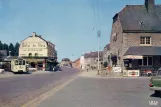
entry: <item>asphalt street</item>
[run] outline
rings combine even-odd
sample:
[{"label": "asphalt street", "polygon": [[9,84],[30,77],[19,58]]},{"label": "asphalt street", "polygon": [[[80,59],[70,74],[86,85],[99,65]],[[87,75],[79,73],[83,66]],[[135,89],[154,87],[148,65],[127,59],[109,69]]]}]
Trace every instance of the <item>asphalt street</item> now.
[{"label": "asphalt street", "polygon": [[[105,78],[100,78],[90,77],[80,76],[65,87],[54,94],[50,97],[43,101],[37,106],[40,107],[161,107],[161,98],[154,96],[152,91],[150,91],[148,86],[150,78]],[[158,105],[151,105],[150,106],[149,101],[158,101]]]},{"label": "asphalt street", "polygon": [[64,70],[62,71],[50,73],[47,73],[39,75],[35,75],[27,74],[24,76],[24,74],[21,76],[17,76],[5,78],[0,78],[0,107],[19,107],[23,104],[31,100],[48,91],[60,84],[66,81],[71,78],[73,78],[73,76],[77,75],[79,71],[75,69],[67,68],[61,68]]}]

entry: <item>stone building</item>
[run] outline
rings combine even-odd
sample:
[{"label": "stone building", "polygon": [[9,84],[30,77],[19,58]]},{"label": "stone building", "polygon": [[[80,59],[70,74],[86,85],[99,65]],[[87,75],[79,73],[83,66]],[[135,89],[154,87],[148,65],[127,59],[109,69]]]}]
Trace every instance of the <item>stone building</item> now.
[{"label": "stone building", "polygon": [[103,63],[108,62],[106,63],[110,64],[110,44],[108,44],[104,47],[103,54]]},{"label": "stone building", "polygon": [[[126,5],[120,12],[116,13],[114,17],[113,18],[112,30],[110,40],[110,48],[111,60],[117,64],[117,65],[121,65],[123,69],[126,69],[125,66],[129,67],[131,69],[136,69],[149,68],[153,69],[157,68],[161,66],[161,13],[161,5],[157,5],[155,4],[155,0],[145,0],[145,4],[143,5]],[[117,59],[116,60],[116,61],[113,60]]]},{"label": "stone building", "polygon": [[42,36],[36,34],[36,32],[34,32],[33,31],[32,36],[27,37],[25,40],[21,41],[19,49],[19,56],[27,59],[27,60],[30,64],[32,67],[36,67],[41,70],[45,70],[45,69],[49,64],[46,63],[51,62],[55,62],[57,60],[57,56],[55,48],[55,45],[52,43],[48,41],[47,41],[41,37]]}]

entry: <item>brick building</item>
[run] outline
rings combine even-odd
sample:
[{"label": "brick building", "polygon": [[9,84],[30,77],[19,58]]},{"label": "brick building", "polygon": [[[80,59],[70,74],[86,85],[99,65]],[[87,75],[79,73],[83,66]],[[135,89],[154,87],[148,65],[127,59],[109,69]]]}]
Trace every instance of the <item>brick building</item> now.
[{"label": "brick building", "polygon": [[113,18],[112,30],[110,40],[110,50],[111,58],[112,62],[116,62],[116,65],[120,65],[124,69],[128,68],[131,69],[136,69],[149,68],[153,69],[157,68],[161,66],[161,5],[155,5],[155,0],[145,0],[145,4],[143,5],[126,5],[121,11],[116,14]]},{"label": "brick building", "polygon": [[72,65],[75,69],[76,68],[80,69],[81,68],[80,65],[80,58],[76,59],[75,61],[73,61]]}]

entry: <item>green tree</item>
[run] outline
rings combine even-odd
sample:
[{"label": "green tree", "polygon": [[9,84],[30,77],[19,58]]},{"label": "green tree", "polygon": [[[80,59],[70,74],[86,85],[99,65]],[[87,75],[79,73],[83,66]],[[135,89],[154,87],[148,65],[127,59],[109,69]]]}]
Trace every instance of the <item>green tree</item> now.
[{"label": "green tree", "polygon": [[10,52],[11,56],[14,56],[14,46],[11,42],[9,46],[9,51],[11,51],[11,54]]},{"label": "green tree", "polygon": [[14,51],[14,56],[18,56],[19,54],[19,48],[20,44],[18,42],[15,44]]},{"label": "green tree", "polygon": [[109,63],[105,62],[103,63],[104,67],[107,67],[109,65],[107,64]]},{"label": "green tree", "polygon": [[2,42],[0,40],[0,50],[2,50]]}]

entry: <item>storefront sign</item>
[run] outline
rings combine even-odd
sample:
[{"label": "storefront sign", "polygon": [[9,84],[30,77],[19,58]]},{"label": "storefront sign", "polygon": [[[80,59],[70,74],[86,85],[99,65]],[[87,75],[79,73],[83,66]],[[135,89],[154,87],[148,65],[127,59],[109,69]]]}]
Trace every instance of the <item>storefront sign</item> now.
[{"label": "storefront sign", "polygon": [[121,72],[122,68],[121,70],[121,67],[113,67],[113,72]]},{"label": "storefront sign", "polygon": [[128,56],[124,56],[123,59],[143,59],[143,56],[133,55],[126,55]]},{"label": "storefront sign", "polygon": [[128,76],[140,76],[140,74],[139,70],[128,70]]}]

